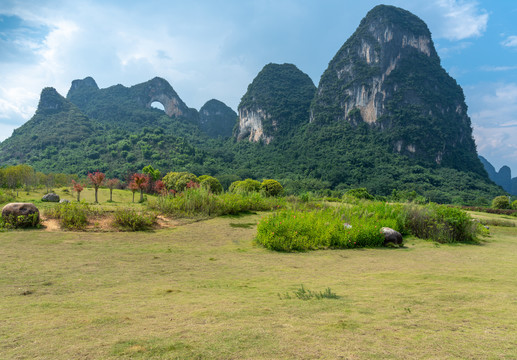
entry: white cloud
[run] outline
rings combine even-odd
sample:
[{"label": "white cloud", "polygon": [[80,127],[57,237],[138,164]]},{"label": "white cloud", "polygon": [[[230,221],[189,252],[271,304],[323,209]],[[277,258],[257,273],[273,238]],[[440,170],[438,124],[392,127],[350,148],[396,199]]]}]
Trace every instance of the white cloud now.
[{"label": "white cloud", "polygon": [[517,36],[513,35],[512,36],[508,36],[501,44],[506,47],[517,47]]},{"label": "white cloud", "polygon": [[480,8],[478,1],[456,0],[436,0],[425,7],[425,12],[431,15],[430,22],[434,23],[434,27],[437,37],[455,41],[480,36],[486,31],[489,15],[486,10]]},{"label": "white cloud", "polygon": [[474,131],[474,135],[479,153],[485,157],[498,169],[504,165],[508,165],[513,170],[514,176],[517,176],[517,83],[492,83],[466,87],[465,90],[470,107],[469,112],[472,120]]}]

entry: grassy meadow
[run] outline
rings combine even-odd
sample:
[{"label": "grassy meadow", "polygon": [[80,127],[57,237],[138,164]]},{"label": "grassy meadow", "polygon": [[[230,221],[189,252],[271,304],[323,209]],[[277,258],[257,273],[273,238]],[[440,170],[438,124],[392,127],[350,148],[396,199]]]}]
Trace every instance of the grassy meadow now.
[{"label": "grassy meadow", "polygon": [[[0,232],[0,359],[371,359],[516,359],[517,355],[517,237],[517,218],[477,213],[473,216],[492,223],[504,218],[503,226],[490,225],[492,234],[479,245],[463,244],[445,245],[406,236],[404,248],[325,250],[296,253],[272,252],[254,244],[258,222],[267,212],[237,216],[226,216],[145,232],[87,232],[36,230],[13,230]],[[114,203],[106,203],[110,191],[102,190],[98,195],[103,207],[134,206],[131,192],[114,191]],[[303,299],[298,297],[302,287],[319,295],[329,289],[336,297]],[[93,190],[85,189],[80,197],[93,202]],[[32,195],[20,194],[28,202]]]}]

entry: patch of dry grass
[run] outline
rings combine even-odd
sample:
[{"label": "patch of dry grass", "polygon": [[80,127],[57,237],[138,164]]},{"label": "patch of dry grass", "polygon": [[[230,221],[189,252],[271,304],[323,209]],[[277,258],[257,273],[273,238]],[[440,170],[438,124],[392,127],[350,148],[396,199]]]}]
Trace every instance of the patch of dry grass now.
[{"label": "patch of dry grass", "polygon": [[[93,233],[26,231],[0,232],[0,353],[2,358],[61,359],[79,358],[90,359],[128,358],[157,359],[374,359],[512,359],[517,357],[517,228],[494,228],[492,236],[482,245],[440,245],[416,239],[405,239],[405,249],[328,250],[306,253],[276,253],[254,246],[252,242],[260,215],[213,219],[150,233]],[[298,289],[302,286],[318,293],[329,288],[340,298],[303,300],[278,296]]]}]

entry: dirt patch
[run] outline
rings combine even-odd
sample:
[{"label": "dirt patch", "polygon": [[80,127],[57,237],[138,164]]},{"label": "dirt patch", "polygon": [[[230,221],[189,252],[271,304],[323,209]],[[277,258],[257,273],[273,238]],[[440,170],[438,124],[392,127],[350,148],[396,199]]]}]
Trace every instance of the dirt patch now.
[{"label": "dirt patch", "polygon": [[[113,225],[113,216],[109,214],[101,216],[100,215],[90,219],[89,223],[86,227],[85,231],[94,232],[115,232],[120,231],[117,227]],[[170,218],[161,215],[157,217],[157,221],[154,227],[155,230],[162,229],[172,228],[186,224],[187,222],[178,219]],[[52,219],[44,217],[41,217],[40,223],[45,231],[63,231],[57,219]]]}]

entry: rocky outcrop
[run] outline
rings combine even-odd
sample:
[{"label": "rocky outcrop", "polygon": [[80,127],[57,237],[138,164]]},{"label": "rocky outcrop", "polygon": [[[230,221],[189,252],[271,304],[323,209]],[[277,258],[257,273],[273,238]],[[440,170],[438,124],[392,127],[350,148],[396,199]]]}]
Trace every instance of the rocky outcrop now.
[{"label": "rocky outcrop", "polygon": [[483,173],[482,167],[478,160],[470,122],[462,90],[442,67],[426,24],[416,16],[405,10],[393,6],[379,5],[370,11],[353,34],[337,53],[322,76],[311,107],[310,122],[322,124],[345,122],[355,126],[362,122],[368,124],[372,130],[384,132],[383,138],[391,151],[430,164]]},{"label": "rocky outcrop", "polygon": [[401,233],[400,233],[393,229],[386,227],[382,227],[380,231],[384,236],[385,238],[384,242],[384,246],[385,246],[391,243],[392,244],[400,246],[403,244],[403,239]]},{"label": "rocky outcrop", "polygon": [[199,111],[199,125],[201,130],[211,137],[230,137],[237,120],[237,113],[220,101],[213,99],[203,105],[203,106]]},{"label": "rocky outcrop", "polygon": [[42,201],[47,202],[60,202],[60,196],[54,193],[49,193],[47,194],[46,194],[42,197]]},{"label": "rocky outcrop", "polygon": [[268,144],[277,136],[286,135],[295,130],[303,123],[308,122],[310,104],[316,89],[311,79],[294,65],[290,64],[267,64],[259,73],[248,87],[247,92],[242,98],[238,108],[239,122],[235,135],[238,141],[245,139],[252,142],[261,142]]},{"label": "rocky outcrop", "polygon": [[163,105],[165,113],[170,117],[174,116],[178,117],[183,116],[188,116],[191,111],[181,99],[169,83],[165,80],[159,77],[156,77],[151,80],[141,84],[135,85],[130,89],[138,103],[147,108],[151,108],[151,104],[154,102],[158,102]]},{"label": "rocky outcrop", "polygon": [[13,226],[18,227],[36,226],[39,222],[39,211],[35,205],[31,203],[9,203],[2,208],[2,217],[5,221]]},{"label": "rocky outcrop", "polygon": [[[268,135],[264,133],[264,124],[271,119],[271,115],[268,115],[263,109],[255,109],[241,108],[239,111],[239,124],[237,136],[238,141],[245,139],[251,142],[256,142],[263,141],[265,144],[269,144],[273,138],[273,136],[270,131]],[[277,122],[271,121],[272,128],[273,132],[277,130]]]}]

